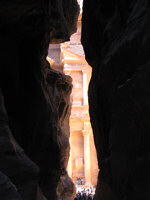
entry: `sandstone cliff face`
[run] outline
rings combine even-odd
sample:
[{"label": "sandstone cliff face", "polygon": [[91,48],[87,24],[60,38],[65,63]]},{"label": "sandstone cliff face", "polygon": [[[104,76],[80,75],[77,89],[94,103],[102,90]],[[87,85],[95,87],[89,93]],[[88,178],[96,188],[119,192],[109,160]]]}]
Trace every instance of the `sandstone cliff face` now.
[{"label": "sandstone cliff face", "polygon": [[95,0],[84,0],[83,16],[82,43],[84,47],[86,58],[89,63],[93,68],[92,77],[89,88],[89,94],[90,114],[95,140],[99,163],[100,172],[98,180],[98,185],[96,193],[96,200],[126,200],[141,199],[146,200],[150,199],[150,120],[150,81],[149,77],[150,73],[150,59],[149,55],[150,47],[150,2],[147,0],[142,1],[138,0],[103,1]]},{"label": "sandstone cliff face", "polygon": [[51,69],[46,59],[49,43],[62,42],[69,39],[70,35],[76,30],[76,21],[78,13],[78,6],[76,0],[55,1],[53,0],[46,1],[40,0],[23,0],[21,1],[11,0],[0,2],[0,72],[0,155],[0,185],[2,186],[0,190],[0,199],[30,200],[58,199],[58,193],[61,200],[67,191],[65,187],[61,187],[61,191],[59,191],[59,187],[62,177],[66,177],[66,182],[69,181],[69,187],[73,187],[72,183],[67,176],[66,167],[69,154],[69,146],[68,137],[69,133],[64,133],[65,122],[62,126],[62,120],[67,123],[68,117],[70,110],[69,96],[72,88],[71,80],[66,76],[56,72]]}]

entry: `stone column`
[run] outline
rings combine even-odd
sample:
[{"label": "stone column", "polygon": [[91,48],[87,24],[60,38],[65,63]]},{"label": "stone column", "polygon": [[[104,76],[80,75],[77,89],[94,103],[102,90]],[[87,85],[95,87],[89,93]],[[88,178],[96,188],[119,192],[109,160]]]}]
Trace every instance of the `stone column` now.
[{"label": "stone column", "polygon": [[83,105],[88,105],[88,100],[87,89],[88,91],[87,86],[87,72],[86,71],[82,71],[83,75]]},{"label": "stone column", "polygon": [[85,185],[91,185],[91,172],[90,165],[91,167],[90,158],[90,145],[89,136],[90,132],[87,130],[83,130],[82,133],[83,131],[84,141],[84,167],[85,181]]},{"label": "stone column", "polygon": [[70,145],[70,154],[67,168],[68,174],[71,179],[72,177],[72,155],[71,150],[72,152],[71,145],[71,131],[70,133],[70,137],[69,141]]}]

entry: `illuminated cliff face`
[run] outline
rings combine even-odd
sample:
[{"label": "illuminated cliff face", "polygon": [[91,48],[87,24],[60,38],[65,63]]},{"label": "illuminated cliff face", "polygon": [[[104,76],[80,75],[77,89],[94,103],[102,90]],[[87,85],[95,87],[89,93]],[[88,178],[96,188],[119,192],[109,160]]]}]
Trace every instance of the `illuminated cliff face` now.
[{"label": "illuminated cliff face", "polygon": [[82,10],[83,0],[77,0],[79,5],[80,5],[80,13],[82,13]]}]

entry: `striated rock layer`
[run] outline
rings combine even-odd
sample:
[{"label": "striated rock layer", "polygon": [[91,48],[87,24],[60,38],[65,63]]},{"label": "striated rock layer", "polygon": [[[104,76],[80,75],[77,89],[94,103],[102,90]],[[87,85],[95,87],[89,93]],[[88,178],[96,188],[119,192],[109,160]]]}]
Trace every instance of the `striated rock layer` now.
[{"label": "striated rock layer", "polygon": [[[73,192],[73,186],[71,181],[68,177],[66,170],[69,154],[69,132],[64,132],[67,128],[68,117],[70,112],[69,96],[72,88],[71,79],[67,76],[58,73],[51,69],[46,59],[49,43],[53,43],[62,42],[68,40],[71,34],[76,31],[76,22],[79,8],[76,0],[66,0],[62,1],[54,0],[20,0],[22,1],[10,0],[6,1],[2,0],[0,3],[0,92],[0,183],[0,199],[3,200],[49,200],[62,199],[68,191]],[[64,186],[59,187],[64,180]],[[67,190],[65,185],[70,188]],[[71,193],[69,193],[72,199]]]},{"label": "striated rock layer", "polygon": [[98,183],[95,200],[150,200],[150,108],[150,58],[149,54],[150,50],[150,2],[147,0],[115,0],[109,1],[105,0],[84,0],[83,15],[82,43],[84,47],[87,61],[93,67],[92,77],[89,88],[89,94],[90,114],[98,157],[100,171],[98,181]]}]

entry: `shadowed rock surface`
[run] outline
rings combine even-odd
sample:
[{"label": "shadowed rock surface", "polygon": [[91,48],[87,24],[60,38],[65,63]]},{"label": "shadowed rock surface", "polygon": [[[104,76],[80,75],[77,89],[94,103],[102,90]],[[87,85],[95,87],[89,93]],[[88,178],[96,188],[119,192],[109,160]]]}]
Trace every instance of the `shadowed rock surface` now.
[{"label": "shadowed rock surface", "polygon": [[0,193],[1,199],[8,200],[6,199],[17,200],[21,200],[21,198],[18,194],[15,187],[14,186],[8,178],[8,177],[4,175],[4,174],[0,172]]},{"label": "shadowed rock surface", "polygon": [[[0,195],[0,200],[42,200],[49,199],[56,200],[59,192],[59,197],[65,194],[64,189],[58,190],[61,180],[62,175],[67,177],[66,182],[70,181],[70,187],[73,187],[71,182],[67,176],[66,167],[69,154],[69,132],[64,132],[68,119],[70,108],[69,96],[72,88],[71,79],[68,77],[52,70],[46,60],[49,44],[49,42],[54,43],[67,41],[71,34],[76,31],[76,22],[79,10],[76,0],[55,1],[51,0],[47,1],[43,0],[23,0],[21,1],[11,0],[6,1],[2,0],[0,3],[0,86],[1,91],[0,96],[0,138],[0,170],[2,173],[0,176],[0,184],[5,186],[1,188]],[[9,193],[5,194],[8,189]]]},{"label": "shadowed rock surface", "polygon": [[82,43],[84,47],[87,61],[93,67],[92,77],[89,88],[89,94],[90,114],[95,140],[98,157],[100,172],[98,180],[98,186],[96,192],[96,200],[149,200],[150,198],[150,108],[150,58],[149,54],[150,50],[150,2],[147,0],[122,0],[118,1],[114,0],[110,1],[105,0],[84,0],[83,15]]}]

